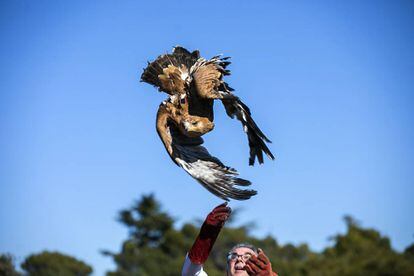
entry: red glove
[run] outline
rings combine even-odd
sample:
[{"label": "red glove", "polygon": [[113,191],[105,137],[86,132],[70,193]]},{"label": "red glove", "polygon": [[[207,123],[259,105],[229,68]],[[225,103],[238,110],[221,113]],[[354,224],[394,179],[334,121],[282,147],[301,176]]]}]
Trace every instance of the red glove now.
[{"label": "red glove", "polygon": [[218,206],[213,209],[206,218],[201,228],[198,236],[189,252],[188,256],[192,263],[197,264],[203,264],[207,259],[217,237],[221,229],[229,217],[231,212],[231,208],[227,206],[227,202],[226,202]]},{"label": "red glove", "polygon": [[261,276],[277,276],[277,273],[272,271],[271,263],[267,256],[264,254],[263,250],[259,249],[258,250],[258,256],[252,256],[246,263],[245,268],[246,272],[250,275]]}]

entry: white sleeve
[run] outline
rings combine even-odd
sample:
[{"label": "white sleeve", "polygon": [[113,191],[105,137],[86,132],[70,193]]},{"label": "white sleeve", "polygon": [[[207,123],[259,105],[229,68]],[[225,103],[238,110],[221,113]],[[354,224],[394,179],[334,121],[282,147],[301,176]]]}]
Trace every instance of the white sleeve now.
[{"label": "white sleeve", "polygon": [[208,276],[206,272],[203,270],[203,266],[201,265],[192,263],[187,254],[185,258],[185,259],[182,270],[182,276]]}]

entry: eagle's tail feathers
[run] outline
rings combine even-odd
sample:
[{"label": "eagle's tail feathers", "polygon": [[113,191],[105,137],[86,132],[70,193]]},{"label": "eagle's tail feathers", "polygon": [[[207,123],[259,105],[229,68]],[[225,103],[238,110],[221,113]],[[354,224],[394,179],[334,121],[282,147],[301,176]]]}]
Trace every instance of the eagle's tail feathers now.
[{"label": "eagle's tail feathers", "polygon": [[202,186],[215,195],[227,201],[230,199],[241,200],[246,200],[258,193],[255,190],[235,188],[238,186],[247,186],[252,185],[250,181],[237,177],[238,174],[236,170],[222,165],[207,159],[200,159],[190,162],[185,160],[185,156],[184,159],[178,158],[175,159],[178,165],[182,167],[185,171],[197,180]]}]

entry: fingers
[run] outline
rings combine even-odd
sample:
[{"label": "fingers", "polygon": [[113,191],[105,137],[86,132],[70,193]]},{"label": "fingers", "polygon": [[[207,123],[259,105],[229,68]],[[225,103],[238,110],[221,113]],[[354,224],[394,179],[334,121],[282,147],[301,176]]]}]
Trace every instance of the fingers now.
[{"label": "fingers", "polygon": [[226,207],[228,203],[229,202],[225,202],[217,206],[213,209],[213,213],[216,209],[223,207]]},{"label": "fingers", "polygon": [[212,213],[213,216],[230,215],[231,211],[232,211],[230,207],[225,207],[225,209],[221,209],[217,211]]},{"label": "fingers", "polygon": [[261,269],[259,270],[266,270],[267,266],[267,264],[262,261],[262,260],[255,256],[253,256],[247,261],[250,262],[256,266],[257,267]]},{"label": "fingers", "polygon": [[224,202],[216,207],[210,212],[205,221],[209,224],[219,226],[223,226],[224,224],[228,219],[231,213],[231,208],[227,206],[228,202]]},{"label": "fingers", "polygon": [[254,272],[251,267],[247,264],[246,264],[244,268],[248,274],[249,275],[254,275]]},{"label": "fingers", "polygon": [[231,208],[229,207],[225,207],[224,209],[220,209],[211,213],[211,214],[215,216],[220,215],[227,214],[228,216],[231,212]]},{"label": "fingers", "polygon": [[229,213],[231,212],[231,208],[229,207],[223,206],[221,206],[216,208],[210,213],[212,214],[225,213]]},{"label": "fingers", "polygon": [[262,269],[256,265],[256,264],[249,260],[252,260],[250,259],[249,259],[246,264],[245,267],[246,271],[251,275],[254,275],[260,272],[261,270],[262,272]]},{"label": "fingers", "polygon": [[218,218],[223,218],[226,216],[227,216],[226,220],[227,219],[231,212],[231,208],[229,207],[227,207],[227,202],[225,202],[221,204],[214,208],[210,214],[211,215],[215,218],[220,219]]},{"label": "fingers", "polygon": [[266,255],[264,254],[263,250],[259,248],[258,251],[259,255],[258,253],[258,257],[265,265],[266,263],[266,265],[270,263],[270,261]]},{"label": "fingers", "polygon": [[214,216],[214,219],[220,221],[225,221],[229,218],[229,214],[225,213],[227,214],[222,214]]},{"label": "fingers", "polygon": [[218,225],[223,226],[224,224],[228,219],[230,214],[226,213],[222,213],[218,215],[215,215],[212,221],[214,224],[214,222]]}]

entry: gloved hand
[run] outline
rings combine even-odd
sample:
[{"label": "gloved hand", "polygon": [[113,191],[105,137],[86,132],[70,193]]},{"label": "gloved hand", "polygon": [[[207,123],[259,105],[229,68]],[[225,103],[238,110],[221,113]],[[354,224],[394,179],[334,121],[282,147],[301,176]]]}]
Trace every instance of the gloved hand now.
[{"label": "gloved hand", "polygon": [[227,206],[227,202],[226,202],[216,207],[209,213],[204,222],[201,228],[198,236],[189,252],[188,256],[192,263],[197,264],[203,264],[207,259],[217,237],[221,229],[225,223],[228,219],[231,213],[231,208]]},{"label": "gloved hand", "polygon": [[259,249],[258,250],[258,256],[252,256],[246,263],[245,268],[246,272],[250,275],[261,276],[277,276],[277,273],[272,271],[271,263],[267,256],[264,254],[263,250]]}]

